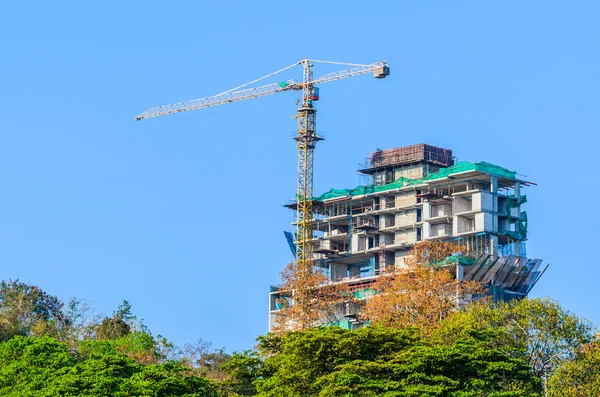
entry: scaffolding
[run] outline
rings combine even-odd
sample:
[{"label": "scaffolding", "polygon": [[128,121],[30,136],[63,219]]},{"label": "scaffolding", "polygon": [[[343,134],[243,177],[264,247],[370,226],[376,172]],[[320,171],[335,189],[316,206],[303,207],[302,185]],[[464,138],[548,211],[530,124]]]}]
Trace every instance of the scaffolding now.
[{"label": "scaffolding", "polygon": [[323,205],[322,211],[322,215],[328,217],[343,216],[350,215],[352,210],[352,204],[349,198],[344,198],[340,200],[333,200],[328,202]]},{"label": "scaffolding", "polygon": [[378,168],[397,166],[421,162],[425,162],[437,165],[443,167],[453,166],[454,162],[452,154],[452,150],[424,144],[415,145],[399,148],[380,150],[371,153],[367,159],[365,167],[360,172],[368,173]]},{"label": "scaffolding", "polygon": [[457,240],[458,244],[466,247],[467,255],[474,257],[479,257],[480,255],[489,254],[493,255],[497,253],[497,239],[493,236],[487,233],[481,233],[475,235],[460,237]]}]

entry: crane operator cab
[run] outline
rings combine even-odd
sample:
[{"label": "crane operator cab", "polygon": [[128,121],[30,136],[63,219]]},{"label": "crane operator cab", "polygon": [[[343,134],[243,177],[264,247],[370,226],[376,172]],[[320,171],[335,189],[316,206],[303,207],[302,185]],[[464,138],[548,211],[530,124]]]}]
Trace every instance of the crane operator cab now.
[{"label": "crane operator cab", "polygon": [[312,92],[309,97],[309,98],[311,101],[315,101],[319,100],[319,89],[318,87],[314,87],[312,88]]}]

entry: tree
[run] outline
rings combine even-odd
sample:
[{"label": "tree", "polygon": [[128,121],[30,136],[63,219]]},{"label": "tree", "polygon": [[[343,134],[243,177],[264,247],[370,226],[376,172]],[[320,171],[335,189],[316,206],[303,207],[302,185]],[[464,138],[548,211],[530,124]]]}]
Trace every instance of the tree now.
[{"label": "tree", "polygon": [[212,349],[212,343],[199,338],[196,342],[184,344],[181,348],[179,362],[183,365],[193,370],[195,374],[216,381],[222,381],[229,376],[221,370],[221,366],[229,361],[232,357],[222,349]]},{"label": "tree", "polygon": [[582,347],[574,359],[566,362],[560,367],[556,371],[549,380],[549,397],[595,397],[600,396],[600,341],[596,340]]},{"label": "tree", "polygon": [[500,351],[489,349],[486,344],[470,338],[450,346],[439,346],[419,345],[398,353],[389,360],[380,360],[372,361],[358,360],[340,366],[333,372],[317,381],[323,388],[319,395],[325,397],[365,397],[385,395],[430,397],[441,396],[519,396],[528,397],[537,396],[539,380],[531,374],[527,365],[523,360],[510,358]]},{"label": "tree", "polygon": [[116,351],[127,356],[137,362],[146,365],[158,363],[161,359],[158,348],[158,341],[148,332],[138,331],[134,331],[110,342]]},{"label": "tree", "polygon": [[132,331],[132,320],[135,319],[131,311],[131,304],[125,299],[113,313],[112,317],[105,317],[96,330],[96,339],[101,340],[114,340],[125,336]]},{"label": "tree", "polygon": [[454,272],[456,266],[440,266],[441,262],[458,253],[464,252],[464,248],[451,243],[434,241],[417,244],[411,252],[411,256],[405,262],[407,267],[390,271],[379,278],[372,287],[378,293],[368,300],[361,314],[363,318],[374,324],[398,328],[404,328],[412,326],[418,326],[426,333],[430,333],[442,320],[458,309],[462,301],[467,301],[473,296],[483,292],[483,285],[475,282],[461,282],[456,279]]},{"label": "tree", "polygon": [[39,336],[47,334],[57,336],[59,332],[70,325],[68,320],[62,311],[64,304],[56,297],[48,294],[38,287],[21,282],[9,280],[0,282],[0,339],[5,341],[16,335],[35,335]]},{"label": "tree", "polygon": [[410,266],[420,265],[425,266],[433,266],[438,264],[455,255],[466,253],[466,247],[450,242],[439,241],[433,240],[435,241],[424,241],[420,242],[414,246],[405,262]]},{"label": "tree", "polygon": [[90,302],[75,298],[71,298],[63,310],[63,314],[69,325],[62,334],[58,340],[73,342],[84,339],[91,339],[94,334],[94,330],[99,320],[99,317],[91,307]]},{"label": "tree", "polygon": [[288,264],[281,274],[283,284],[280,289],[281,295],[279,302],[282,306],[276,317],[273,330],[280,333],[295,330],[305,330],[316,327],[330,324],[336,321],[340,313],[341,304],[349,298],[345,295],[346,288],[344,284],[335,284],[328,281],[326,276],[321,271],[299,272],[293,264]]},{"label": "tree", "polygon": [[111,317],[105,317],[95,328],[95,335],[94,339],[98,341],[108,341],[113,348],[119,353],[123,354],[141,364],[149,365],[179,359],[175,346],[165,338],[160,335],[153,336],[151,332],[132,312],[132,306],[128,301],[124,300],[114,312]]},{"label": "tree", "polygon": [[415,343],[418,339],[414,330],[400,330],[378,327],[365,327],[352,332],[336,327],[324,327],[304,331],[292,332],[282,336],[270,334],[259,339],[259,349],[266,358],[259,378],[255,381],[259,396],[300,396],[305,397],[318,395],[323,386],[317,383],[321,377],[331,373],[339,365],[362,359],[366,360],[383,359]]},{"label": "tree", "polygon": [[493,332],[472,333],[469,337],[450,345],[432,343],[427,339],[422,339],[416,329],[398,329],[370,326],[353,331],[343,330],[336,327],[328,327],[261,338],[259,347],[263,353],[268,353],[263,366],[255,376],[258,395],[263,397],[288,396],[292,397],[401,396],[520,396],[535,397],[540,380],[529,371],[527,363],[522,359],[508,357],[504,352],[489,348],[488,340],[495,337]]},{"label": "tree", "polygon": [[247,350],[240,353],[234,353],[227,362],[222,364],[220,369],[228,376],[221,382],[222,389],[225,395],[244,396],[252,396],[256,395],[256,387],[253,383],[259,378],[263,366],[263,362],[258,353],[259,352]]},{"label": "tree", "polygon": [[61,343],[50,337],[33,338],[33,337],[16,336],[8,341],[0,343],[0,389],[2,395],[15,396],[28,396],[41,395],[40,390],[44,389],[52,379],[66,372],[77,363],[76,359],[67,349],[65,344]]},{"label": "tree", "polygon": [[214,383],[206,379],[188,374],[186,368],[173,362],[162,364],[142,365],[116,351],[111,341],[82,341],[78,351],[74,353],[68,350],[66,344],[49,337],[40,338],[17,336],[7,342],[0,343],[0,394],[10,396],[35,396],[88,397],[111,396],[132,397],[137,396],[170,397],[183,396],[218,397],[218,389]]},{"label": "tree", "polygon": [[496,338],[490,341],[490,346],[502,350],[510,356],[526,360],[532,369],[533,374],[545,380],[558,366],[574,358],[577,351],[585,344],[592,340],[594,327],[590,322],[581,319],[564,309],[557,303],[547,299],[524,299],[508,303],[488,304],[472,304],[463,311],[455,313],[443,322],[433,336],[444,343],[453,343],[464,338],[470,331],[495,330],[501,331]]}]

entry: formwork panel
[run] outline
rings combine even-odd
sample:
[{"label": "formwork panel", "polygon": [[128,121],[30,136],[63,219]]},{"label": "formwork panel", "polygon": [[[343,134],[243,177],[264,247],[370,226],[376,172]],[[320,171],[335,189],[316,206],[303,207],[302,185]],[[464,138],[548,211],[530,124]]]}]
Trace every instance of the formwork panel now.
[{"label": "formwork panel", "polygon": [[421,162],[425,162],[443,167],[448,167],[454,164],[453,158],[451,150],[425,144],[419,144],[398,148],[380,150],[370,153],[365,167],[361,172],[368,172],[383,167],[390,167]]}]

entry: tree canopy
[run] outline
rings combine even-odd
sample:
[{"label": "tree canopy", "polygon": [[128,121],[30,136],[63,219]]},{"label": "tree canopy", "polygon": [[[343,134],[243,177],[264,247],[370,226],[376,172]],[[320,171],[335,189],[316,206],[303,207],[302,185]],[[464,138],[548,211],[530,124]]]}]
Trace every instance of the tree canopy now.
[{"label": "tree canopy", "polygon": [[420,337],[415,329],[400,330],[381,327],[368,327],[353,331],[330,327],[289,334],[283,337],[272,336],[261,340],[260,347],[266,353],[271,354],[264,360],[264,366],[256,383],[259,396],[267,397],[284,396],[296,397],[373,396],[479,396],[484,395],[507,396],[535,396],[539,387],[539,379],[531,373],[525,360],[510,357],[498,350],[489,348],[488,340],[494,337],[493,333],[473,333],[470,337],[451,345],[435,345]]},{"label": "tree canopy", "polygon": [[68,351],[66,344],[49,337],[30,337],[16,336],[10,340],[0,344],[0,395],[13,396],[118,396],[122,397],[137,396],[195,396],[218,397],[217,387],[211,381],[192,375],[187,375],[185,367],[175,363],[143,365],[116,351],[111,343],[91,341],[82,345],[81,350],[75,353]]},{"label": "tree canopy", "polygon": [[[0,283],[0,396],[148,396],[223,397],[246,396],[336,397],[407,396],[466,397],[493,396],[498,397],[541,396],[545,386],[550,397],[598,396],[600,392],[600,344],[593,334],[595,327],[550,300],[531,299],[495,304],[488,302],[471,303],[459,310],[454,306],[436,312],[439,316],[431,316],[432,297],[423,304],[424,313],[408,318],[402,311],[392,312],[385,326],[373,324],[351,331],[332,326],[315,328],[311,320],[317,311],[339,303],[341,290],[331,290],[326,306],[305,305],[309,315],[303,329],[269,334],[258,338],[258,344],[254,350],[230,354],[203,340],[177,347],[160,335],[154,336],[133,313],[131,305],[125,300],[109,317],[95,316],[86,303],[75,299],[66,304],[37,287],[16,281]],[[423,266],[427,277],[440,277],[439,267]],[[436,262],[436,252],[446,256],[446,250],[432,250],[427,260]],[[315,289],[307,289],[305,297],[320,298]],[[297,310],[288,319],[301,315]],[[414,301],[405,307],[418,307]],[[424,284],[419,291],[428,291]]]},{"label": "tree canopy", "polygon": [[549,397],[595,397],[600,396],[600,341],[596,340],[583,346],[577,353],[575,359],[569,361],[565,361],[552,376],[549,382]]},{"label": "tree canopy", "polygon": [[455,254],[464,252],[465,248],[451,243],[435,241],[433,242],[423,242],[416,245],[411,252],[411,256],[405,261],[406,267],[398,269],[391,269],[377,280],[372,287],[378,293],[366,301],[360,317],[372,324],[401,328],[417,325],[427,334],[437,327],[440,322],[456,310],[461,302],[466,302],[471,296],[483,293],[483,285],[475,282],[460,282],[455,275],[456,266],[437,266],[440,262]]},{"label": "tree canopy", "polygon": [[281,295],[278,302],[282,305],[275,319],[274,330],[278,332],[286,332],[292,330],[306,330],[311,328],[330,324],[336,320],[339,313],[339,305],[346,300],[345,295],[346,288],[344,284],[337,284],[329,283],[326,276],[321,272],[317,270],[309,272],[301,272],[296,269],[294,264],[289,263],[281,274],[283,283],[280,289]]},{"label": "tree canopy", "polygon": [[448,343],[452,343],[463,338],[471,331],[494,330],[500,331],[492,341],[492,347],[504,351],[512,357],[524,358],[531,367],[534,374],[544,378],[564,362],[573,359],[577,351],[585,344],[592,340],[595,327],[588,321],[579,318],[561,307],[558,303],[545,299],[525,299],[508,303],[488,304],[472,304],[463,311],[457,312],[444,321],[435,333],[436,337]]}]

